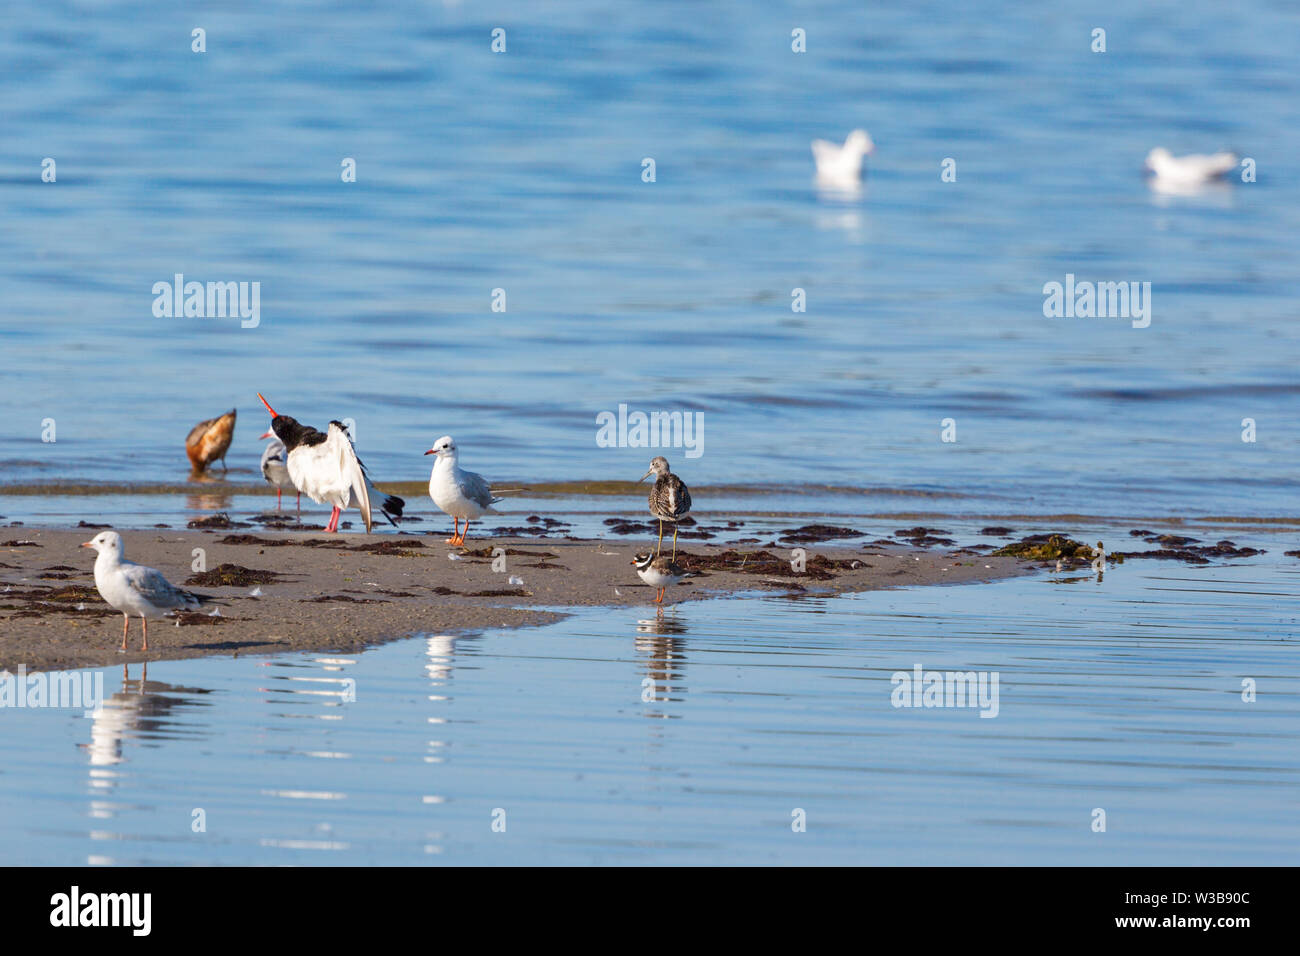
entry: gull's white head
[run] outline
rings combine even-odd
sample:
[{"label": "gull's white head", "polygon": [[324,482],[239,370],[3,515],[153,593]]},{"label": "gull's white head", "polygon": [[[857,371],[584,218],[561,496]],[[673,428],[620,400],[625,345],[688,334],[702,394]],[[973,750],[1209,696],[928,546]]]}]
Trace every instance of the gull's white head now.
[{"label": "gull's white head", "polygon": [[93,548],[101,554],[114,554],[120,558],[123,552],[122,540],[119,534],[113,531],[105,531],[100,533],[88,542],[84,542],[79,546],[84,548],[88,547]]},{"label": "gull's white head", "polygon": [[874,151],[874,144],[867,132],[861,129],[855,129],[848,136],[845,142],[845,149],[863,156],[870,154]]},{"label": "gull's white head", "polygon": [[1159,166],[1166,164],[1170,160],[1174,158],[1168,149],[1160,147],[1152,149],[1149,153],[1145,163],[1146,168],[1150,170],[1154,170]]},{"label": "gull's white head", "polygon": [[431,454],[435,455],[439,458],[455,458],[456,454],[456,446],[452,437],[448,435],[439,438],[429,450],[425,452],[426,456]]}]

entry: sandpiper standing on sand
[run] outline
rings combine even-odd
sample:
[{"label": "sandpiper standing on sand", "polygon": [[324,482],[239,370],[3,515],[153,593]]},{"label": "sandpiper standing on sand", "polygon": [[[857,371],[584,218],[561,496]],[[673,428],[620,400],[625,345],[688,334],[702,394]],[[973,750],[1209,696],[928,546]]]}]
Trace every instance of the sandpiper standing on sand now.
[{"label": "sandpiper standing on sand", "polygon": [[667,587],[678,583],[690,575],[685,569],[666,556],[655,556],[647,552],[636,555],[631,563],[635,566],[639,577],[648,585],[657,589],[655,603],[662,605]]},{"label": "sandpiper standing on sand", "polygon": [[678,528],[676,523],[688,514],[691,507],[691,496],[685,483],[676,475],[671,473],[668,461],[663,456],[656,456],[650,463],[649,471],[639,480],[643,481],[653,474],[657,476],[648,496],[649,509],[652,515],[660,520],[659,538],[655,553],[656,557],[661,549],[664,530],[663,523],[667,521],[674,523],[673,548],[673,557],[675,558]]},{"label": "sandpiper standing on sand", "polygon": [[[491,506],[504,499],[493,496],[489,484],[481,475],[459,468],[456,446],[451,436],[442,436],[424,455],[437,455],[430,477],[429,494],[436,506],[454,518],[455,526],[453,537],[446,542],[455,545],[464,545],[470,520],[486,513],[495,513]],[[464,532],[460,528],[459,523],[462,518],[466,521]]]}]

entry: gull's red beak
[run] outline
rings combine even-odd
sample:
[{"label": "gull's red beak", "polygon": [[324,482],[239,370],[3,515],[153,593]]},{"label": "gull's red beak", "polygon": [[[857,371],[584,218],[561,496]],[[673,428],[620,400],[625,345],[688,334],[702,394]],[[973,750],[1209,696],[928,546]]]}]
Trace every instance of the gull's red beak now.
[{"label": "gull's red beak", "polygon": [[84,542],[79,545],[79,547],[85,548],[93,546],[93,543],[88,541],[89,542]]},{"label": "gull's red beak", "polygon": [[274,431],[269,430],[263,434],[259,436],[259,440],[263,440],[274,436]]},{"label": "gull's red beak", "polygon": [[430,449],[424,453],[425,456],[436,453],[436,449]]},{"label": "gull's red beak", "polygon": [[274,410],[260,393],[257,393],[259,399],[266,408],[272,417],[273,418],[278,417],[277,413]]}]

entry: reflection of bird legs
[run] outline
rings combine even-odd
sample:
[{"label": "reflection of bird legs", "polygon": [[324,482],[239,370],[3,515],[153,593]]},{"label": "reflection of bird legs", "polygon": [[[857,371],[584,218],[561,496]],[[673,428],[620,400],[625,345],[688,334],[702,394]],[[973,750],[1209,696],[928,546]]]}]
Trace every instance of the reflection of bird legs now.
[{"label": "reflection of bird legs", "polygon": [[282,489],[277,487],[277,514],[281,509],[281,501]]}]

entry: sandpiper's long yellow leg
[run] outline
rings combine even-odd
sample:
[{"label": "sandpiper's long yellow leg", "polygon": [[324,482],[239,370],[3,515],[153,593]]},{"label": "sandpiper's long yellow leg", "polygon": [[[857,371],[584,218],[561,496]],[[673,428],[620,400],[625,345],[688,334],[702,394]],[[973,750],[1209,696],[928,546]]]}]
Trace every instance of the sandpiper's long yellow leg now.
[{"label": "sandpiper's long yellow leg", "polygon": [[674,532],[672,545],[673,551],[672,557],[675,561],[677,535],[678,527],[676,523],[674,523]]},{"label": "sandpiper's long yellow leg", "polygon": [[656,549],[655,555],[658,556],[661,550],[663,533],[663,521],[664,520],[660,519],[660,527],[658,543]]}]

